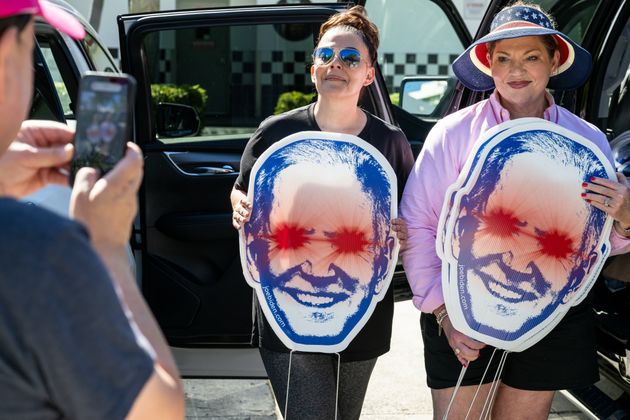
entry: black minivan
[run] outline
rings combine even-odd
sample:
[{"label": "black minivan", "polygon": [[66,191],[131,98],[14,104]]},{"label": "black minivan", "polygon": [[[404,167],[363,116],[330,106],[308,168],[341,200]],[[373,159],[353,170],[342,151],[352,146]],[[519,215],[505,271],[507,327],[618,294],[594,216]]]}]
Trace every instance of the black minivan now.
[{"label": "black minivan", "polygon": [[[449,65],[473,39],[452,0],[369,0],[326,2],[307,0],[263,2],[252,0],[237,7],[168,11],[120,16],[118,20],[122,70],[133,75],[138,83],[133,140],[142,147],[145,157],[145,176],[140,195],[140,211],[132,239],[141,288],[170,344],[184,376],[261,377],[265,375],[252,342],[253,317],[252,290],[243,279],[236,231],[231,227],[231,208],[228,195],[239,170],[240,156],[249,137],[263,119],[286,108],[287,104],[311,100],[314,90],[308,70],[319,25],[331,15],[354,4],[363,4],[382,33],[376,80],[362,96],[361,107],[402,128],[417,155],[426,135],[438,118],[488,97],[490,92],[471,92],[453,78]],[[593,70],[586,84],[577,90],[551,92],[557,103],[599,127],[612,141],[630,128],[630,2],[625,0],[534,0],[555,17],[558,28],[593,54]],[[615,385],[616,392],[605,396],[596,387],[573,392],[601,417],[624,415],[621,403],[630,393],[630,255],[611,257],[592,292],[598,321],[600,372]],[[39,116],[72,122],[77,79],[84,71],[104,65],[117,72],[110,55],[99,46],[98,37],[79,43],[59,34],[44,23],[38,23],[38,83],[54,82],[61,100],[51,100],[40,88],[35,104],[49,101],[51,110]],[[204,97],[191,108],[180,104],[157,104],[164,85],[183,87]],[[490,0],[476,37],[487,34],[493,15],[510,1]],[[398,301],[411,296],[401,265],[393,280]],[[408,94],[425,84],[431,93],[426,99]],[[622,162],[629,158],[620,147],[617,158]],[[33,108],[35,114],[42,114],[42,106]]]}]

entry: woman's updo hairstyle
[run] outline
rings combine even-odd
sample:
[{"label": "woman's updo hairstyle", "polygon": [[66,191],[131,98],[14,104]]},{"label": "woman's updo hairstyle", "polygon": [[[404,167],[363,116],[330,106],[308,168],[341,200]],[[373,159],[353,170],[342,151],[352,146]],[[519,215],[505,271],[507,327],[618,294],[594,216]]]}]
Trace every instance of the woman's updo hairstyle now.
[{"label": "woman's updo hairstyle", "polygon": [[368,49],[372,66],[377,60],[377,51],[379,44],[379,36],[378,29],[375,24],[368,19],[367,14],[363,6],[354,6],[348,10],[334,15],[321,25],[318,37],[317,44],[321,40],[324,34],[329,30],[335,28],[339,28],[356,34],[360,36]]}]

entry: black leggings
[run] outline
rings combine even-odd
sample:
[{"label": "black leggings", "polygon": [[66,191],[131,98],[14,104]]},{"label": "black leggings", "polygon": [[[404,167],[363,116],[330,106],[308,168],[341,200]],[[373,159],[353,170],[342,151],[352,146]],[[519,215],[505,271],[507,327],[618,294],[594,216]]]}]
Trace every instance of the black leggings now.
[{"label": "black leggings", "polygon": [[[272,386],[279,407],[284,417],[288,420],[331,420],[335,419],[336,378],[338,365],[338,356],[334,354],[308,353],[293,353],[291,364],[291,372],[288,407],[288,416],[284,413],[286,400],[287,380],[290,354],[272,351],[260,348],[260,353]],[[359,419],[369,380],[377,358],[364,361],[350,362],[341,362],[340,367],[338,402],[338,420],[352,420]]]}]

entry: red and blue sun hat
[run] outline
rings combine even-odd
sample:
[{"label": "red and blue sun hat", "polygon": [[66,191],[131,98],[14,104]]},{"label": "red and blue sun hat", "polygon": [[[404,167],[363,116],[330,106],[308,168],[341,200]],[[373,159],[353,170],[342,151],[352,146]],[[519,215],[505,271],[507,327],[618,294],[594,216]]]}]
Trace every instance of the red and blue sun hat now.
[{"label": "red and blue sun hat", "polygon": [[85,31],[82,25],[74,16],[57,6],[45,0],[0,0],[0,19],[22,14],[40,16],[54,27],[63,32],[76,39],[82,39],[85,35]]},{"label": "red and blue sun hat", "polygon": [[459,56],[452,64],[454,73],[464,86],[475,91],[485,91],[495,88],[487,56],[487,43],[504,39],[532,36],[552,35],[558,44],[560,55],[560,63],[556,73],[549,79],[548,88],[564,90],[577,88],[583,84],[589,75],[591,67],[591,54],[564,34],[554,29],[552,22],[545,14],[537,9],[526,6],[513,6],[501,10],[493,19],[490,33],[476,41]]}]

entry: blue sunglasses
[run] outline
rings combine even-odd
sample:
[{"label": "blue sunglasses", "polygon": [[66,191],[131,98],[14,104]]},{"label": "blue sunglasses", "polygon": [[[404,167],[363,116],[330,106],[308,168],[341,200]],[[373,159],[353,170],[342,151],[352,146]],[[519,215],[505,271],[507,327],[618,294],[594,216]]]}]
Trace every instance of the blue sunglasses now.
[{"label": "blue sunglasses", "polygon": [[333,61],[333,60],[336,54],[343,64],[352,69],[357,68],[361,61],[361,55],[359,51],[353,48],[346,48],[339,50],[337,54],[335,52],[332,48],[328,47],[314,49],[313,56],[313,63],[316,65],[326,65]]}]

